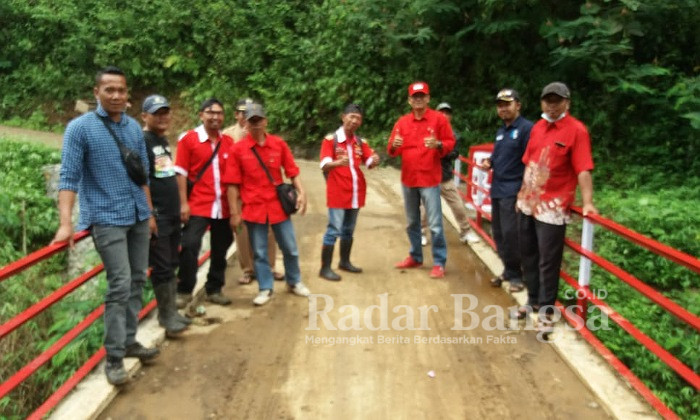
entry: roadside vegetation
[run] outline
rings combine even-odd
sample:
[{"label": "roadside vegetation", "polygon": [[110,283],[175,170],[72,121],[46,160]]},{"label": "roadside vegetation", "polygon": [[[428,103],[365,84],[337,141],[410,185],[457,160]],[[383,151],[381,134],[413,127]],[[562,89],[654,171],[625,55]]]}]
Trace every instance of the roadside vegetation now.
[{"label": "roadside vegetation", "polygon": [[[92,0],[36,1],[9,0],[0,2],[0,36],[4,41],[0,64],[0,121],[10,125],[58,131],[74,114],[74,100],[91,98],[94,72],[103,65],[118,65],[127,72],[132,95],[130,114],[137,115],[141,99],[155,91],[169,96],[186,117],[177,121],[179,131],[194,125],[197,104],[212,95],[230,104],[247,95],[265,103],[272,131],[283,133],[296,150],[317,150],[319,140],[338,125],[338,114],[346,102],[358,102],[367,110],[362,132],[381,151],[396,116],[407,111],[406,87],[414,79],[429,82],[433,104],[447,100],[455,110],[454,125],[465,140],[459,151],[465,155],[469,145],[491,141],[498,125],[493,98],[498,89],[507,85],[520,91],[524,117],[539,119],[538,93],[548,81],[565,81],[572,90],[572,114],[588,125],[593,140],[595,200],[602,215],[694,256],[700,255],[700,232],[697,203],[700,192],[700,63],[697,0],[593,0],[578,2],[452,0],[328,0],[320,2],[261,0],[235,3],[213,0],[205,3],[155,0],[114,3]],[[56,228],[55,204],[45,197],[40,165],[59,161],[57,152],[0,139],[0,265],[47,244]],[[700,277],[598,228],[594,249],[695,314],[700,314]],[[700,368],[700,335],[678,323],[631,289],[596,269],[592,287],[608,291],[607,302],[697,372]],[[700,417],[699,393],[617,329],[597,334],[670,407],[683,418]],[[99,303],[99,287],[94,288],[94,303],[55,305],[51,313],[0,341],[0,382]],[[97,327],[0,404],[1,415],[24,417],[99,344],[101,327]],[[4,320],[65,282],[62,257],[56,257],[24,277],[0,283],[0,320]],[[226,120],[233,121],[232,105]],[[568,256],[570,267],[578,260]]]}]

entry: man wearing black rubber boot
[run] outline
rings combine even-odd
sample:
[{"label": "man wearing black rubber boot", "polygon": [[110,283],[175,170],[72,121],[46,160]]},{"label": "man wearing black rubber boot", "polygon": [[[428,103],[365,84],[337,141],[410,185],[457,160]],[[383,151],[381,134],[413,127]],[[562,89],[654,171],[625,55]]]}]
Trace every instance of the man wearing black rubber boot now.
[{"label": "man wearing black rubber boot", "polygon": [[178,265],[178,258],[181,235],[180,208],[178,188],[170,146],[165,134],[171,123],[170,105],[166,98],[160,95],[151,95],[143,101],[141,117],[145,124],[144,134],[149,160],[151,195],[159,234],[153,236],[150,243],[149,262],[152,268],[151,279],[158,308],[158,320],[160,325],[165,328],[167,337],[175,337],[184,331],[191,321],[177,312],[175,300],[176,290],[175,270]]},{"label": "man wearing black rubber boot", "polygon": [[342,278],[331,269],[331,265],[336,239],[340,237],[340,258],[339,269],[358,274],[363,270],[351,264],[350,257],[353,241],[353,234],[360,208],[364,206],[366,193],[366,183],[360,165],[364,164],[371,169],[378,165],[379,157],[369,146],[366,141],[354,134],[362,123],[363,111],[357,104],[350,104],[344,110],[342,116],[343,125],[333,133],[326,136],[323,140],[320,155],[320,166],[327,180],[328,227],[323,238],[322,263],[319,276],[330,281],[338,281]]}]

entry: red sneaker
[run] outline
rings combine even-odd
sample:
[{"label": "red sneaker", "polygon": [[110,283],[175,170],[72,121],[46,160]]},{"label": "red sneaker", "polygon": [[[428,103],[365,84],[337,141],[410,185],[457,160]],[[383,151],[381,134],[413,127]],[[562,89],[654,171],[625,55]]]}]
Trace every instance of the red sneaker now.
[{"label": "red sneaker", "polygon": [[414,268],[422,266],[422,262],[418,262],[414,260],[411,256],[408,256],[407,258],[402,261],[395,264],[395,268],[403,269],[408,268]]},{"label": "red sneaker", "polygon": [[445,272],[444,267],[438,265],[434,265],[429,275],[432,278],[444,278],[445,274]]}]

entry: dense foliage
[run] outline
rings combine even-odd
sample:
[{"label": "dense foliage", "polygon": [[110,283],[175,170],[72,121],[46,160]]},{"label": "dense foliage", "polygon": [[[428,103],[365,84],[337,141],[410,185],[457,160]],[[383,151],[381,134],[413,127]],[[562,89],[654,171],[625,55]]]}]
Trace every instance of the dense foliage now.
[{"label": "dense foliage", "polygon": [[[230,104],[245,95],[265,102],[273,131],[283,132],[292,143],[313,148],[321,137],[337,125],[340,108],[349,101],[360,102],[368,112],[362,130],[374,144],[381,145],[398,114],[406,111],[406,85],[419,78],[430,83],[433,102],[449,101],[455,110],[455,126],[469,145],[491,139],[497,123],[492,96],[502,86],[519,89],[525,117],[539,118],[538,96],[543,85],[554,80],[564,81],[573,89],[572,113],[588,125],[594,142],[596,202],[604,215],[694,256],[700,255],[697,200],[700,195],[700,167],[698,135],[700,131],[699,0],[594,0],[575,2],[536,0],[374,0],[276,1],[270,0],[189,2],[182,0],[135,0],[119,3],[90,0],[7,0],[0,2],[0,119],[35,127],[68,121],[73,100],[90,97],[94,72],[104,65],[115,64],[127,71],[135,105],[145,95],[156,91],[168,95],[192,111],[203,98],[213,95]],[[45,244],[55,228],[55,216],[41,210],[49,206],[37,181],[15,176],[38,162],[13,163],[1,158],[0,179],[0,258],[15,258],[25,241],[30,247]],[[599,230],[595,249],[698,315],[698,276]],[[657,315],[643,298],[598,272],[593,285],[610,291],[610,303],[697,371],[698,333],[679,329],[675,321]],[[630,344],[625,332],[615,330],[600,337],[677,412],[686,417],[699,416],[697,393],[645,351]],[[55,157],[40,155],[41,162],[55,161]],[[25,157],[38,152],[12,151]]]}]

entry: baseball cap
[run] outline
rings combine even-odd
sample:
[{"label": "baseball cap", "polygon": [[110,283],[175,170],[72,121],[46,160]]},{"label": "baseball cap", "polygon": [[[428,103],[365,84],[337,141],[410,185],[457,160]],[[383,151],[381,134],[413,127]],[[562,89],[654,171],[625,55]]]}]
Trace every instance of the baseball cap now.
[{"label": "baseball cap", "polygon": [[246,99],[241,99],[237,101],[236,106],[236,111],[246,112],[246,107],[254,102],[251,98],[244,98]]},{"label": "baseball cap", "polygon": [[552,82],[544,87],[541,94],[541,98],[549,94],[555,94],[563,98],[568,99],[570,98],[570,92],[568,87],[564,83],[560,82]]},{"label": "baseball cap", "polygon": [[497,93],[496,100],[497,102],[500,101],[512,102],[515,101],[519,102],[520,100],[518,92],[513,89],[502,89]]},{"label": "baseball cap", "polygon": [[409,96],[411,96],[417,93],[423,93],[427,95],[429,94],[429,87],[427,83],[423,82],[415,82],[410,85],[409,86],[408,90]]},{"label": "baseball cap", "polygon": [[449,103],[445,102],[441,102],[443,103],[438,104],[436,108],[437,111],[447,110],[448,111],[452,111],[452,109]]},{"label": "baseball cap", "polygon": [[142,111],[148,113],[152,114],[156,112],[162,108],[170,108],[170,104],[166,98],[160,95],[154,94],[156,95],[151,95],[147,97],[144,101],[142,105]]},{"label": "baseball cap", "polygon": [[262,105],[257,103],[251,103],[246,106],[245,116],[246,120],[250,120],[251,118],[256,117],[266,118],[264,109]]}]

